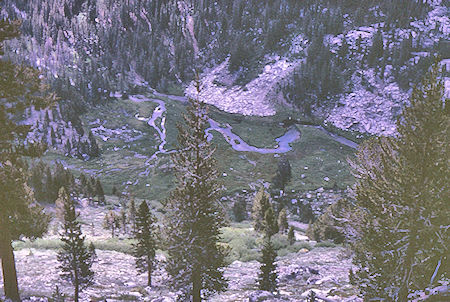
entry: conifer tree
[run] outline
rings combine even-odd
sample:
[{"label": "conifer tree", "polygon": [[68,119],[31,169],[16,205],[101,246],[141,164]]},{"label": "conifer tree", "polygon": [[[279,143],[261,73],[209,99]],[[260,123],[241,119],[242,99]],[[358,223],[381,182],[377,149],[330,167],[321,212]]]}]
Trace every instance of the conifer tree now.
[{"label": "conifer tree", "polygon": [[91,285],[93,281],[94,273],[91,268],[96,257],[94,245],[87,246],[85,243],[85,237],[82,233],[80,223],[77,219],[79,215],[76,211],[74,202],[72,198],[67,198],[64,203],[64,221],[63,232],[61,235],[61,240],[63,243],[62,249],[58,253],[57,258],[60,263],[61,275],[62,279],[70,282],[74,287],[74,301],[79,302],[79,292]]},{"label": "conifer tree", "polygon": [[70,197],[64,187],[61,187],[58,193],[58,197],[55,201],[55,215],[58,220],[63,224],[64,222],[65,204],[69,201]]},{"label": "conifer tree", "polygon": [[277,189],[284,190],[286,185],[290,181],[292,174],[291,170],[291,166],[289,160],[286,156],[282,156],[278,163],[278,168],[275,176],[272,180],[272,182],[273,186]]},{"label": "conifer tree", "polygon": [[111,237],[115,237],[115,233],[116,229],[120,227],[119,216],[113,211],[111,210],[105,215],[103,225],[104,229],[112,230],[111,231]]},{"label": "conifer tree", "polygon": [[295,240],[295,235],[293,226],[291,226],[289,227],[288,236],[288,241],[290,245],[293,245],[294,244],[296,239]]},{"label": "conifer tree", "polygon": [[247,204],[245,200],[246,199],[242,199],[237,201],[233,204],[232,211],[234,216],[234,220],[237,222],[240,222],[248,218],[247,209],[246,210]]},{"label": "conifer tree", "polygon": [[260,290],[268,291],[274,293],[277,289],[277,276],[275,260],[277,255],[273,245],[271,241],[271,237],[269,236],[265,238],[262,250],[262,257],[260,261],[261,265],[260,269],[260,273],[258,275],[258,284]]},{"label": "conifer tree", "polygon": [[50,134],[51,140],[51,144],[52,146],[56,146],[56,136],[54,130],[53,126],[52,128],[51,126],[51,132],[50,130],[51,136]]},{"label": "conifer tree", "polygon": [[[21,160],[22,156],[38,157],[42,154],[45,148],[41,145],[26,139],[32,127],[23,124],[21,119],[24,115],[25,111],[33,106],[38,110],[48,106],[55,99],[53,95],[48,96],[43,94],[47,88],[39,78],[39,72],[32,68],[21,65],[16,65],[2,57],[0,61],[0,186],[0,254],[2,265],[4,290],[6,298],[15,301],[20,300],[14,256],[11,241],[22,235],[28,237],[41,237],[46,230],[49,220],[40,207],[34,202],[32,193],[27,184],[27,178],[25,174],[24,164]],[[4,55],[3,46],[5,41],[19,36],[19,22],[2,19],[0,23],[0,56]]]},{"label": "conifer tree", "polygon": [[289,227],[287,217],[287,212],[286,208],[284,208],[279,212],[278,219],[278,226],[280,233],[285,234],[288,230]]},{"label": "conifer tree", "polygon": [[133,245],[133,254],[136,259],[136,267],[140,273],[147,272],[148,276],[147,281],[148,279],[147,285],[152,286],[152,280],[151,276],[154,269],[157,245],[156,226],[155,227],[156,218],[152,214],[149,209],[146,201],[143,201],[139,207],[136,217],[136,230],[134,233],[134,237],[137,241],[137,243]]},{"label": "conifer tree", "polygon": [[129,206],[128,213],[129,220],[130,222],[132,227],[132,231],[135,232],[136,230],[136,210],[135,201],[134,197],[131,197],[129,203],[128,208]]},{"label": "conifer tree", "polygon": [[99,156],[100,152],[100,150],[93,134],[92,131],[90,131],[88,136],[89,146],[89,155],[93,157],[95,157]]},{"label": "conifer tree", "polygon": [[112,195],[115,195],[116,196],[118,191],[117,190],[116,186],[114,184],[112,190]]},{"label": "conifer tree", "polygon": [[315,291],[311,290],[307,297],[307,302],[316,302],[317,300],[317,293],[316,295]]},{"label": "conifer tree", "polygon": [[128,218],[125,209],[121,209],[120,214],[120,223],[122,227],[122,231],[124,232],[125,235],[127,232],[127,226]]},{"label": "conifer tree", "polygon": [[[183,115],[185,124],[177,124],[179,151],[173,154],[173,159],[177,181],[177,186],[168,199],[166,205],[165,229],[167,230],[167,244],[168,256],[167,270],[172,277],[173,286],[181,291],[184,299],[198,302],[214,293],[223,291],[228,285],[224,277],[225,251],[219,244],[220,230],[226,224],[223,212],[218,202],[218,193],[220,188],[217,181],[218,177],[214,155],[215,150],[207,138],[205,131],[209,125],[206,105],[197,99],[190,99],[187,113]],[[197,91],[199,91],[199,85],[197,81]]]},{"label": "conifer tree", "polygon": [[257,193],[254,199],[252,207],[252,215],[253,223],[255,231],[260,231],[264,230],[264,216],[270,204],[269,199],[269,195],[266,191],[265,193],[264,187],[261,186],[260,190]]},{"label": "conifer tree", "polygon": [[272,206],[270,204],[269,206],[265,213],[264,218],[264,231],[266,236],[270,237],[277,233],[278,233],[279,229],[277,224],[277,220]]},{"label": "conifer tree", "polygon": [[373,139],[360,148],[355,161],[351,162],[357,181],[355,190],[358,209],[363,213],[360,231],[353,247],[355,251],[354,263],[358,267],[355,278],[365,299],[379,299],[393,301],[405,301],[413,299],[416,292],[438,286],[439,282],[448,278],[448,258],[450,216],[448,202],[450,194],[448,185],[450,149],[449,130],[448,100],[443,98],[444,88],[439,76],[438,63],[430,71],[421,85],[413,90],[409,106],[405,108],[397,123],[398,135],[392,138],[381,138]]},{"label": "conifer tree", "polygon": [[99,179],[98,178],[95,182],[95,188],[96,192],[95,195],[97,195],[99,203],[104,204],[105,202],[105,197],[103,187]]},{"label": "conifer tree", "polygon": [[370,51],[368,55],[368,63],[370,67],[378,66],[377,65],[377,60],[383,56],[384,47],[383,40],[383,36],[382,31],[379,30],[374,34],[372,44]]},{"label": "conifer tree", "polygon": [[66,296],[61,292],[58,285],[57,284],[50,300],[52,302],[65,302],[65,300]]}]

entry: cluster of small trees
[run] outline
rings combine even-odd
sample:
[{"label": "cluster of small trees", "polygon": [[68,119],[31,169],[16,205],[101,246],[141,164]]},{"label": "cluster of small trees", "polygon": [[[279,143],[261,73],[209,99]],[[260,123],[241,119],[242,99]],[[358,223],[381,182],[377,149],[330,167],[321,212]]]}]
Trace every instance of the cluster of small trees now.
[{"label": "cluster of small trees", "polygon": [[[62,151],[65,155],[85,160],[97,157],[100,155],[100,149],[92,132],[93,131],[89,131],[86,136],[81,121],[77,115],[74,115],[73,108],[69,106],[59,106],[59,110],[52,108],[52,110],[46,110],[45,112],[44,119],[35,121],[34,130],[32,134],[34,140],[40,140],[42,143]],[[51,119],[49,113],[49,112],[51,112]]]},{"label": "cluster of small trees", "polygon": [[91,199],[95,199],[99,203],[105,203],[105,196],[102,184],[99,179],[93,176],[89,177],[82,172],[79,177],[75,177],[72,172],[64,167],[62,163],[56,162],[53,167],[41,161],[39,161],[29,166],[30,176],[28,183],[33,189],[36,200],[43,202],[53,203],[58,197],[59,188],[64,187],[68,192]]},{"label": "cluster of small trees", "polygon": [[295,241],[295,236],[293,227],[288,224],[286,208],[282,208],[277,215],[270,200],[270,195],[261,186],[254,199],[252,209],[252,218],[255,231],[263,232],[264,236],[263,246],[261,250],[262,256],[260,261],[261,263],[260,272],[258,276],[259,289],[271,292],[275,292],[277,288],[277,276],[275,260],[277,255],[277,253],[270,238],[277,233],[286,234],[287,232],[288,241],[291,246]]},{"label": "cluster of small trees", "polygon": [[[92,241],[88,246],[85,241],[85,237],[81,231],[81,226],[78,220],[79,215],[76,211],[74,198],[71,196],[62,188],[59,194],[58,203],[62,218],[63,230],[61,234],[62,248],[58,253],[57,259],[60,263],[59,267],[62,272],[61,277],[72,284],[74,288],[74,301],[79,302],[79,293],[93,283],[94,277],[94,272],[92,266],[96,259],[95,248]],[[133,231],[133,238],[137,240],[133,247],[133,254],[136,260],[136,267],[139,272],[148,272],[148,286],[151,286],[151,277],[155,263],[157,243],[156,220],[150,211],[146,202],[144,200],[140,205],[135,217],[135,228]]]},{"label": "cluster of small trees", "polygon": [[[131,198],[128,203],[127,207],[122,203],[122,210],[118,213],[112,210],[108,211],[105,215],[103,225],[105,229],[111,230],[111,236],[114,237],[116,233],[116,230],[122,229],[122,231],[125,235],[131,231],[132,233],[136,231],[136,219],[137,212],[134,198]],[[130,229],[128,229],[128,225],[132,225]]]},{"label": "cluster of small trees", "polygon": [[253,223],[255,231],[262,232],[271,236],[277,233],[287,234],[289,228],[287,217],[287,210],[285,207],[281,208],[278,212],[275,212],[273,203],[270,200],[270,195],[264,189],[262,186],[257,193],[254,199],[252,207],[252,215]]}]

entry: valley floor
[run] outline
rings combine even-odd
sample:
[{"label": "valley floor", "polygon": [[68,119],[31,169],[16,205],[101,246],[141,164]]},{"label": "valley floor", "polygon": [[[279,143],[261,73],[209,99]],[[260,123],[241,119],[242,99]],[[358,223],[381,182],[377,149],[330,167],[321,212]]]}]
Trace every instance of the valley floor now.
[{"label": "valley floor", "polygon": [[[341,246],[325,247],[307,240],[302,230],[308,225],[292,222],[296,230],[297,243],[293,246],[296,253],[285,252],[278,258],[279,295],[275,297],[266,292],[258,291],[257,280],[260,265],[256,260],[244,261],[244,259],[259,259],[258,254],[254,254],[259,248],[258,241],[259,235],[253,231],[249,222],[232,224],[223,230],[224,241],[232,248],[232,254],[243,254],[230,259],[232,263],[225,269],[225,275],[229,282],[228,291],[210,298],[209,301],[227,302],[242,301],[304,301],[311,288],[321,297],[325,297],[331,301],[360,301],[356,296],[355,288],[349,284],[348,273],[351,266],[351,254],[346,248]],[[111,238],[111,232],[102,228],[102,222],[105,214],[112,205],[105,207],[91,206],[82,202],[82,206],[78,208],[82,230],[88,241],[92,241],[96,247],[97,260],[92,267],[95,273],[94,284],[82,293],[82,301],[145,301],[164,302],[175,301],[176,293],[167,285],[168,275],[161,264],[153,274],[152,287],[147,287],[147,275],[138,273],[135,268],[134,258],[130,254],[132,241],[129,234],[121,230],[116,230],[116,237]],[[58,234],[61,230],[59,220],[53,219],[49,227],[49,232],[44,238],[33,241],[14,241],[16,264],[21,295],[27,301],[47,301],[57,287],[70,298],[73,294],[71,286],[59,278],[57,251],[60,245]],[[47,205],[46,212],[53,213],[55,208]],[[158,260],[164,260],[164,252],[158,252]],[[0,281],[0,301],[3,293],[3,285]],[[155,209],[156,203],[152,202],[150,206]],[[248,245],[247,249],[240,247]]]},{"label": "valley floor", "polygon": [[[309,251],[303,250],[298,253],[280,257],[277,263],[279,275],[279,297],[274,297],[267,293],[258,291],[256,281],[259,265],[256,261],[244,262],[236,261],[227,267],[225,275],[229,280],[229,287],[226,292],[211,298],[210,301],[247,301],[251,298],[256,299],[251,301],[304,301],[310,289],[314,289],[319,296],[325,297],[331,301],[360,301],[355,295],[355,289],[348,282],[348,272],[351,267],[351,260],[345,248],[339,247],[328,248],[320,247]],[[167,274],[161,267],[153,276],[153,287],[146,287],[146,274],[138,274],[134,267],[134,260],[132,256],[120,252],[99,250],[97,253],[98,259],[93,268],[96,273],[94,285],[83,292],[81,301],[138,301],[175,301],[175,294],[167,285]],[[59,279],[55,250],[23,249],[15,253],[21,292],[23,298],[28,297],[26,301],[47,301],[37,297],[50,297],[57,284],[64,293],[71,294],[71,288]]]}]

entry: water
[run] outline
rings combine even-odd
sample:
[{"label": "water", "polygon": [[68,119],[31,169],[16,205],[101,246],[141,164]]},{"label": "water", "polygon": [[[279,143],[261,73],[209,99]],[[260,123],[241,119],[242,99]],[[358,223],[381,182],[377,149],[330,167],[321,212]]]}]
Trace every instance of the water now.
[{"label": "water", "polygon": [[[219,132],[234,150],[244,152],[255,152],[263,154],[285,153],[293,149],[290,145],[301,137],[300,132],[295,128],[291,128],[282,136],[276,139],[277,145],[275,148],[261,148],[250,145],[239,136],[232,132],[232,127],[229,125],[223,127],[217,122],[210,118],[208,119],[210,126],[206,131],[209,141],[213,136],[212,131]],[[166,109],[164,101],[158,99],[146,98],[143,96],[131,96],[130,100],[137,102],[149,101],[157,103],[158,105],[154,110],[150,118],[141,117],[137,114],[134,116],[139,120],[146,121],[149,126],[153,128],[158,132],[161,142],[159,146],[158,151],[153,154],[149,161],[153,160],[158,154],[173,152],[165,149],[166,141],[166,130],[165,125],[166,117],[165,115]],[[161,120],[159,126],[157,122],[159,118]],[[177,101],[183,100],[180,96]]]}]

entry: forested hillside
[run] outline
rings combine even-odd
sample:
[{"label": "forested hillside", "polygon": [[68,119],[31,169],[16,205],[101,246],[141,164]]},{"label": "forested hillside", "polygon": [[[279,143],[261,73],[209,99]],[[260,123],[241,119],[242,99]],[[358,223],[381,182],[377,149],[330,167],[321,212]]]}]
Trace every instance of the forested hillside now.
[{"label": "forested hillside", "polygon": [[[5,0],[3,4],[3,14],[23,19],[24,36],[20,43],[11,45],[11,56],[40,67],[51,75],[53,84],[62,92],[79,95],[82,99],[95,103],[101,102],[112,93],[129,91],[141,79],[159,91],[173,91],[192,80],[194,70],[202,71],[206,66],[214,66],[230,56],[229,71],[241,73],[236,84],[244,84],[252,78],[267,54],[277,54],[290,59],[300,56],[307,58],[292,76],[291,84],[285,91],[290,102],[301,105],[305,98],[314,103],[320,103],[348,89],[347,82],[355,70],[373,67],[382,78],[387,65],[391,66],[393,75],[404,89],[418,80],[417,74],[430,64],[421,61],[417,64],[409,61],[413,52],[438,52],[445,54],[446,41],[439,39],[429,41],[428,33],[413,29],[412,22],[423,19],[432,8],[432,4],[425,1],[325,1],[321,0],[295,1],[228,1],[195,0],[189,1],[153,1],[133,0],[129,1],[89,0],[63,1],[21,1]],[[358,28],[375,24],[377,29],[372,41],[366,42],[361,36],[354,46],[345,40],[337,45],[324,43],[329,35],[338,36]],[[300,35],[306,42],[307,54],[292,52],[292,40]],[[435,30],[440,31],[438,23]]]}]

